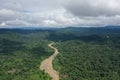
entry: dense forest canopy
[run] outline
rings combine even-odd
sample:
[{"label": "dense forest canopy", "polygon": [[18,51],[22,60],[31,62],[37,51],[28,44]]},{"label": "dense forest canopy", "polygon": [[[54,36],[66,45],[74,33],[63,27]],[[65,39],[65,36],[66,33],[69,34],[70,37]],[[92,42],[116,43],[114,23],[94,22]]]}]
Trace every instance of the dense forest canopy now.
[{"label": "dense forest canopy", "polygon": [[49,56],[53,53],[53,50],[49,49],[47,45],[52,41],[56,42],[55,43],[54,47],[55,46],[58,48],[59,52],[58,56],[55,59],[53,63],[55,69],[59,71],[60,73],[60,80],[119,80],[120,78],[120,28],[107,27],[97,28],[78,28],[71,27],[67,28],[63,28],[45,29],[0,29],[0,80],[51,80],[51,77],[43,71],[42,72],[39,68],[41,61],[48,57]]}]

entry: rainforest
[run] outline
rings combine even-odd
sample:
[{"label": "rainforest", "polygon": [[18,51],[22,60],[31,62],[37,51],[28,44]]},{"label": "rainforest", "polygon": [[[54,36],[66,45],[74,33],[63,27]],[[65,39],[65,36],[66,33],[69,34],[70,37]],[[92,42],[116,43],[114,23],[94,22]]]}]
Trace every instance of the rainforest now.
[{"label": "rainforest", "polygon": [[[66,28],[35,28],[29,28],[25,29],[21,28],[15,29],[17,28],[7,29],[1,28],[0,31],[0,80],[120,80],[120,28],[118,27],[104,27],[96,28],[92,27],[88,28],[76,27],[68,27]],[[44,64],[47,62],[44,60],[48,60],[47,63],[51,65],[43,65],[44,68],[41,69],[42,63]],[[49,66],[52,68],[52,71],[50,70],[47,71],[47,67]],[[54,77],[55,74],[60,77]]]}]

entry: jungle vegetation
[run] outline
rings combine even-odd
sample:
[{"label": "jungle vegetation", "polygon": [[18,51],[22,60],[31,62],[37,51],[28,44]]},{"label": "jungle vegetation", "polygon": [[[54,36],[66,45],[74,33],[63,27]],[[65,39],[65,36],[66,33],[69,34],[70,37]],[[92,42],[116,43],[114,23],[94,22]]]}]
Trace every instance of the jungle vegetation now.
[{"label": "jungle vegetation", "polygon": [[58,29],[59,28],[51,29],[0,29],[0,80],[51,80],[50,76],[43,71],[42,72],[39,68],[41,61],[50,56],[53,52],[53,50],[49,49],[47,45],[52,41],[55,41],[55,45],[54,46],[58,48],[59,52],[58,56],[55,59],[53,63],[54,68],[60,72],[60,80],[120,80],[120,29],[118,28],[105,27],[103,28],[79,28],[70,27],[66,28],[62,28]]}]

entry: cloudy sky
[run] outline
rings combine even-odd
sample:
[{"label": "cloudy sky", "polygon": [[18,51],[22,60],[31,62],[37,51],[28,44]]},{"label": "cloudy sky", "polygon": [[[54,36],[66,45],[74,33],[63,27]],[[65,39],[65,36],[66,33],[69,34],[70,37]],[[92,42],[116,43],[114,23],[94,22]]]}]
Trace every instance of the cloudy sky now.
[{"label": "cloudy sky", "polygon": [[58,27],[75,26],[96,26],[115,25],[120,25],[120,0],[0,0],[0,27],[39,27]]}]

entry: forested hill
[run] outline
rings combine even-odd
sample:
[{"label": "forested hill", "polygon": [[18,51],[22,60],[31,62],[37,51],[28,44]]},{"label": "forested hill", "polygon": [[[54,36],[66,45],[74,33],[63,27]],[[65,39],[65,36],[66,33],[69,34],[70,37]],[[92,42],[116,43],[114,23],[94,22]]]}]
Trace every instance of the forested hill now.
[{"label": "forested hill", "polygon": [[120,80],[120,32],[120,28],[118,27],[109,27],[89,28],[67,27],[69,28],[59,28],[41,29],[37,28],[37,29],[32,28],[28,29],[19,28],[15,29],[0,29],[0,80],[47,80],[51,80],[51,77],[43,71],[42,72],[39,68],[41,61],[50,56],[53,52],[53,50],[49,49],[47,45],[52,41],[56,42],[54,46],[58,49],[59,53],[60,52],[53,62],[54,66],[55,69],[60,72],[60,80]]},{"label": "forested hill", "polygon": [[120,28],[110,28],[106,27],[94,28],[81,28],[73,27],[69,27],[67,28],[57,29],[51,32],[50,33],[48,37],[47,38],[54,41],[58,41],[62,40],[60,41],[67,40],[74,40],[72,39],[77,40],[87,40],[85,41],[92,40],[97,40],[95,39],[99,40],[103,40],[101,39],[108,37],[112,37],[119,36],[120,34]]},{"label": "forested hill", "polygon": [[41,32],[50,32],[51,35],[55,34],[54,35],[54,36],[67,35],[69,36],[70,35],[82,36],[91,35],[106,35],[104,34],[109,35],[119,35],[120,31],[120,28],[118,27],[113,27],[109,26],[111,27],[97,27],[99,28],[93,27],[89,27],[91,28],[87,27],[88,28],[81,27],[74,27],[60,28],[9,28],[11,29],[7,28],[1,28],[0,30],[0,34],[7,32],[14,32],[24,34],[34,33]]},{"label": "forested hill", "polygon": [[26,29],[22,28],[14,29],[15,28],[11,29],[4,29],[6,28],[2,29],[1,27],[0,32],[0,34],[8,33],[11,34],[13,33],[15,35],[14,33],[19,34],[25,35],[29,34],[27,35],[31,34],[35,35],[42,34],[47,40],[58,41],[73,40],[73,39],[76,40],[91,41],[103,41],[108,38],[117,37],[119,37],[120,33],[120,29],[119,27],[111,26],[107,27],[109,26],[105,27],[97,27],[99,28],[93,27],[88,28],[80,27],[75,27],[59,28],[36,28],[38,29],[34,28],[24,28]]}]

